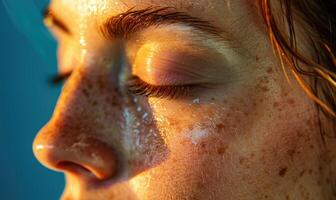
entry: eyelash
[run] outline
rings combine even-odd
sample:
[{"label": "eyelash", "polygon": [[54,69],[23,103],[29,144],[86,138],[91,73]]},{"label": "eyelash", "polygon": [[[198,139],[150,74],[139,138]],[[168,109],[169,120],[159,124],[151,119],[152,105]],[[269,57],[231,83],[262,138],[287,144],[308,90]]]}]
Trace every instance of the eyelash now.
[{"label": "eyelash", "polygon": [[56,86],[60,84],[61,84],[68,79],[72,72],[68,72],[66,73],[58,74],[54,75],[48,79],[48,83],[51,85]]},{"label": "eyelash", "polygon": [[145,82],[138,77],[136,76],[132,76],[127,82],[128,91],[136,95],[148,97],[167,98],[172,99],[176,99],[176,98],[188,96],[190,92],[196,85],[191,84],[187,85],[175,85],[157,86],[151,85]]},{"label": "eyelash", "polygon": [[[165,98],[176,99],[176,98],[188,96],[190,93],[190,91],[197,86],[193,84],[181,85],[161,86],[157,86],[151,85],[142,80],[137,76],[131,76],[133,77],[129,78],[126,84],[129,91],[135,95],[150,97]],[[52,85],[57,85],[62,83],[70,76],[70,72],[65,74],[59,74],[52,77],[49,81]]]}]

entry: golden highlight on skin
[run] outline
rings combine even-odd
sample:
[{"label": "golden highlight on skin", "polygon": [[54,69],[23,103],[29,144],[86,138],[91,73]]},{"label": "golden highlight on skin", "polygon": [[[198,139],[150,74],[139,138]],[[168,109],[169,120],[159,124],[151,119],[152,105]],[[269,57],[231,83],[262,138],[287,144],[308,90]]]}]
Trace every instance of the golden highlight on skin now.
[{"label": "golden highlight on skin", "polygon": [[[51,6],[54,16],[71,30],[71,35],[54,34],[60,44],[59,55],[61,73],[67,65],[72,73],[54,80],[67,79],[52,117],[36,137],[33,150],[36,156],[43,165],[65,173],[67,183],[62,199],[67,200],[103,200],[210,199],[240,200],[257,199],[310,199],[323,200],[333,198],[331,177],[336,177],[333,170],[336,163],[334,159],[336,141],[328,137],[323,142],[319,134],[317,114],[313,102],[302,92],[303,78],[295,76],[296,71],[287,74],[287,81],[282,72],[287,71],[290,59],[281,59],[282,67],[276,54],[282,55],[287,53],[276,40],[277,35],[265,28],[257,6],[245,0],[230,1],[214,0],[184,1],[153,1],[121,0],[103,1],[79,0],[53,0]],[[265,12],[266,26],[272,26],[272,13]],[[54,23],[51,31],[65,33],[61,25]],[[262,11],[266,11],[267,1],[262,1]],[[331,80],[331,76],[321,73],[324,78]]]}]

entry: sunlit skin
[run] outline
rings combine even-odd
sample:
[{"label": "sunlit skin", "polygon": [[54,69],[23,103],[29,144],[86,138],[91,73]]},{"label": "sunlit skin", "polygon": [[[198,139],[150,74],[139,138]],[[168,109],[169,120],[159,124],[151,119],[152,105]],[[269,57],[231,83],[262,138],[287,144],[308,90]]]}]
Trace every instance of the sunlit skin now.
[{"label": "sunlit skin", "polygon": [[[102,200],[121,199],[143,200],[186,199],[190,200],[221,199],[229,200],[266,199],[312,199],[317,200],[332,199],[332,180],[336,180],[333,172],[336,141],[330,138],[326,139],[327,148],[323,145],[317,124],[317,114],[313,102],[307,97],[291,75],[288,82],[273,51],[257,6],[253,1],[201,0],[196,1],[104,0],[100,1],[80,0],[53,0],[49,9],[63,25],[46,18],[46,24],[59,42],[59,73],[72,73],[66,81],[54,113],[51,119],[36,137],[33,148],[36,156],[43,165],[65,173],[67,183],[62,199],[67,200]],[[109,17],[117,16],[131,9],[138,10],[150,8],[155,9],[166,7],[206,21],[219,30],[221,39],[183,23],[149,26],[126,38],[105,37],[101,28]],[[136,76],[145,83],[156,86],[189,85],[185,90],[174,96],[147,96],[131,93],[127,80],[132,76]]]}]

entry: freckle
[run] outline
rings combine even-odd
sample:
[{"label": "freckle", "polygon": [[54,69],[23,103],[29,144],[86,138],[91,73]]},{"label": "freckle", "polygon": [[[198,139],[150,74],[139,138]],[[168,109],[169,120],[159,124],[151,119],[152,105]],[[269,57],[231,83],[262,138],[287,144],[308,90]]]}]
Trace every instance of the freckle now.
[{"label": "freckle", "polygon": [[260,87],[262,91],[266,92],[269,91],[268,87],[264,86],[263,86],[261,87]]},{"label": "freckle", "polygon": [[111,104],[113,107],[118,107],[118,103],[117,103],[114,101],[112,101]]},{"label": "freckle", "polygon": [[213,97],[210,99],[213,101],[217,100]]},{"label": "freckle", "polygon": [[105,97],[105,101],[107,102],[111,102],[112,98],[110,96],[106,96],[108,97]]},{"label": "freckle", "polygon": [[290,199],[288,195],[286,195],[286,200],[290,200]]},{"label": "freckle", "polygon": [[197,187],[200,188],[204,188],[204,183],[200,181],[197,183]]},{"label": "freckle", "polygon": [[269,83],[269,79],[266,77],[265,77],[264,81],[267,85]]},{"label": "freckle", "polygon": [[273,69],[271,68],[272,67],[268,68],[266,72],[270,74],[273,73]]},{"label": "freckle", "polygon": [[105,85],[103,80],[102,79],[98,79],[98,84],[97,84],[99,89],[102,90],[104,89],[104,85]]},{"label": "freckle", "polygon": [[280,175],[278,176],[284,177],[286,175],[287,171],[287,167],[282,167],[284,168],[281,168],[278,174]]},{"label": "freckle", "polygon": [[244,163],[245,159],[246,158],[240,157],[239,159],[239,163],[242,164]]},{"label": "freckle", "polygon": [[309,169],[308,171],[308,175],[309,173],[311,175],[313,171],[311,170],[313,169]]},{"label": "freckle", "polygon": [[217,150],[217,154],[222,155],[225,153],[226,149],[225,147],[219,147]]},{"label": "freckle", "polygon": [[256,56],[255,59],[257,63],[260,59],[259,56]]},{"label": "freckle", "polygon": [[83,94],[87,97],[90,97],[88,90],[85,88],[82,89]]},{"label": "freckle", "polygon": [[289,158],[290,156],[292,160],[293,159],[295,152],[295,150],[291,149],[287,151],[287,153],[289,156]]},{"label": "freckle", "polygon": [[177,160],[176,158],[172,158],[171,161],[172,162],[174,163],[178,161]]},{"label": "freckle", "polygon": [[301,132],[298,132],[297,135],[300,139],[303,135]]},{"label": "freckle", "polygon": [[186,145],[187,143],[187,141],[183,140],[179,142],[181,145]]},{"label": "freckle", "polygon": [[88,89],[92,89],[93,87],[93,86],[90,81],[89,83],[88,81],[87,85]]},{"label": "freckle", "polygon": [[224,130],[225,128],[226,127],[222,124],[217,124],[216,127],[217,130],[220,131]]},{"label": "freckle", "polygon": [[279,108],[279,103],[278,102],[274,102],[273,105],[273,107],[277,108],[278,106]]},{"label": "freckle", "polygon": [[305,174],[306,170],[304,170],[300,172],[299,177],[300,178]]},{"label": "freckle", "polygon": [[288,102],[290,105],[294,105],[295,103],[296,102],[292,99],[289,99]]}]

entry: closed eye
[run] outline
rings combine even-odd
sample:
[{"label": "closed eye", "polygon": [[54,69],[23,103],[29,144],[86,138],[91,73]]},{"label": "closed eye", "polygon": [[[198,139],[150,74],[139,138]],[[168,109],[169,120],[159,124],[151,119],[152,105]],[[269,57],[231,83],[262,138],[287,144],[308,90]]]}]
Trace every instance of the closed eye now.
[{"label": "closed eye", "polygon": [[129,92],[135,95],[138,95],[148,97],[167,98],[171,99],[175,99],[181,97],[185,97],[189,95],[192,89],[193,89],[199,85],[194,84],[180,85],[169,85],[157,86],[149,84],[142,80],[138,77],[137,76],[133,76],[126,82]]}]

